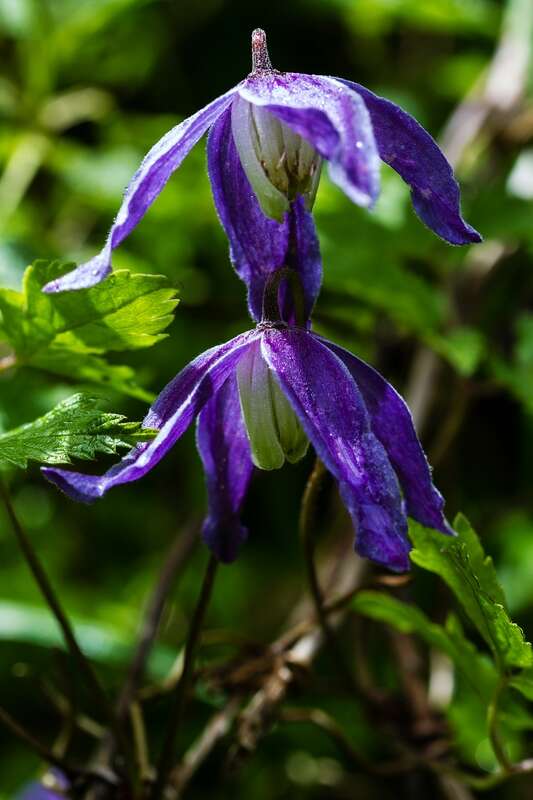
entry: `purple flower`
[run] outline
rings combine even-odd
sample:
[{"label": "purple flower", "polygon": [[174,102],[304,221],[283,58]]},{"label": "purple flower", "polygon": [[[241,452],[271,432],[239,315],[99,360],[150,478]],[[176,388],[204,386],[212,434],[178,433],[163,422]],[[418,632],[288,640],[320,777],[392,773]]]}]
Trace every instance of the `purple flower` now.
[{"label": "purple flower", "polygon": [[91,502],[103,496],[110,488],[140,479],[156,465],[197,417],[197,444],[207,477],[208,511],[203,530],[205,541],[221,561],[232,562],[248,534],[239,517],[254,468],[271,470],[303,458],[310,441],[320,459],[337,480],[343,500],[353,520],[357,553],[399,572],[408,569],[407,515],[444,533],[452,533],[443,515],[443,499],[432,483],[429,466],[415,432],[409,410],[399,395],[375,370],[339,346],[329,342],[304,327],[281,322],[279,312],[253,329],[200,355],[167,385],[147,414],[143,425],[159,430],[153,441],[139,444],[103,475],[89,475],[56,468],[42,468],[46,477],[76,501]]},{"label": "purple flower", "polygon": [[478,233],[461,218],[459,188],[448,162],[430,135],[405,111],[356,83],[336,78],[275,71],[270,65],[264,31],[256,30],[252,35],[253,71],[244,81],[168,132],[147,154],[128,187],[103,250],[91,260],[44,288],[48,292],[85,288],[102,281],[111,270],[111,253],[132,231],[183,159],[209,128],[208,167],[218,214],[230,241],[231,258],[239,275],[248,286],[250,311],[256,320],[260,319],[262,291],[271,272],[285,264],[298,271],[306,287],[306,300],[309,313],[320,288],[321,262],[311,211],[318,184],[322,161],[328,161],[330,178],[358,205],[371,207],[379,194],[379,159],[391,165],[411,187],[414,208],[419,217],[442,238],[455,245],[481,241]]},{"label": "purple flower", "polygon": [[44,777],[43,782],[31,782],[20,795],[17,795],[17,800],[60,800],[66,796],[61,792],[67,789],[67,782],[64,776],[60,774],[57,770],[52,770]]}]

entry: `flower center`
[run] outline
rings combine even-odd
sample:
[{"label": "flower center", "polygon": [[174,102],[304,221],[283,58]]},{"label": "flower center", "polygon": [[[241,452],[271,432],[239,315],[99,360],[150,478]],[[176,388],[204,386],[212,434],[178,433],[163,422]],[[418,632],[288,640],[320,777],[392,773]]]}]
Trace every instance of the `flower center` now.
[{"label": "flower center", "polygon": [[319,181],[322,159],[312,145],[266,109],[237,97],[232,105],[232,130],[235,143],[243,168],[265,215],[281,221],[291,201],[302,194],[310,211],[313,205]]},{"label": "flower center", "polygon": [[237,367],[237,379],[242,413],[250,444],[253,463],[260,469],[271,470],[280,468],[286,460],[294,464],[305,455],[309,442],[291,406],[261,354],[260,342],[255,342],[241,359]]}]

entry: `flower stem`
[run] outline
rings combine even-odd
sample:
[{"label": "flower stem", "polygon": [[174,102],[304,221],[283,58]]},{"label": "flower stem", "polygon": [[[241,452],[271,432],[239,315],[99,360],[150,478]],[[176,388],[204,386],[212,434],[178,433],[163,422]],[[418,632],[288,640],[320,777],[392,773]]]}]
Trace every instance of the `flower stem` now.
[{"label": "flower stem", "polygon": [[149,800],[161,800],[165,787],[167,777],[172,766],[183,718],[188,693],[192,682],[194,662],[202,628],[212,591],[218,565],[218,561],[215,556],[211,555],[205,573],[200,593],[189,628],[185,645],[182,673],[174,691],[170,715],[170,719],[158,765],[157,776]]},{"label": "flower stem", "polygon": [[317,509],[318,500],[327,471],[322,462],[317,458],[303,494],[299,522],[299,531],[304,551],[309,587],[317,619],[334,658],[338,669],[349,691],[353,691],[355,687],[353,678],[344,660],[334,631],[330,624],[315,564],[315,528],[314,519]]},{"label": "flower stem", "polygon": [[262,322],[269,322],[275,324],[284,323],[279,298],[279,293],[282,283],[286,280],[290,285],[293,298],[294,313],[296,322],[300,327],[305,327],[305,304],[303,287],[300,276],[297,271],[289,267],[282,267],[272,272],[266,283],[263,296]]},{"label": "flower stem", "polygon": [[126,755],[129,749],[117,721],[111,705],[90,663],[80,648],[72,627],[54,591],[46,573],[31,544],[15,512],[7,487],[0,480],[0,492],[3,501],[20,549],[37,584],[46,602],[57,622],[63,635],[65,643],[92,693],[95,700],[122,746]]},{"label": "flower stem", "polygon": [[508,774],[513,772],[513,765],[506,753],[498,731],[498,718],[499,702],[502,694],[507,687],[510,678],[504,673],[500,678],[496,686],[494,693],[487,710],[487,723],[491,745],[497,760],[504,773]]},{"label": "flower stem", "polygon": [[139,684],[143,676],[145,665],[157,635],[161,618],[170,592],[177,578],[188,562],[198,541],[198,532],[196,524],[191,524],[175,541],[162,568],[155,588],[149,602],[145,616],[142,622],[135,653],[125,682],[120,693],[116,708],[116,712],[120,720],[124,719],[128,712],[130,703],[134,701]]}]

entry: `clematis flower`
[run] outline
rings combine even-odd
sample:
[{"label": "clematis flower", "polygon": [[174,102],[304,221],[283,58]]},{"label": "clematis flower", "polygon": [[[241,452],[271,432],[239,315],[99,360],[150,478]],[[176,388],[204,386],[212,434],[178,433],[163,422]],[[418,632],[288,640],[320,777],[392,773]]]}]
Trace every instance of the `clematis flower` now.
[{"label": "clematis flower", "polygon": [[45,476],[73,499],[91,503],[113,487],[138,480],[152,470],[197,417],[197,445],[206,475],[209,508],[203,529],[204,540],[221,561],[232,562],[248,534],[239,517],[254,469],[278,470],[286,461],[295,463],[305,455],[309,442],[338,483],[340,493],[355,527],[355,548],[359,554],[398,572],[408,569],[407,515],[444,533],[452,533],[443,515],[443,499],[432,483],[429,466],[415,432],[409,411],[403,400],[379,373],[349,352],[311,332],[302,313],[303,301],[296,309],[297,324],[286,324],[279,309],[280,281],[294,272],[278,271],[266,287],[263,320],[255,328],[198,356],[167,385],[146,415],[143,426],[159,430],[154,440],[139,444],[103,475],[92,475],[49,467],[43,469]]},{"label": "clematis flower", "polygon": [[431,136],[404,110],[360,85],[344,79],[279,71],[272,69],[262,29],[252,33],[252,72],[245,80],[172,129],[148,152],[128,187],[104,247],[99,254],[70,273],[46,285],[45,292],[84,288],[102,281],[110,271],[112,251],[131,233],[181,162],[208,129],[208,169],[218,214],[230,241],[230,254],[237,272],[248,286],[250,311],[259,321],[264,287],[270,273],[284,265],[295,269],[308,286],[308,301],[313,303],[321,284],[321,261],[311,212],[324,160],[328,162],[330,177],[355,204],[371,208],[378,196],[380,158],[395,169],[411,188],[414,209],[423,222],[442,238],[455,245],[481,241],[480,235],[461,217],[459,188],[449,163]]}]

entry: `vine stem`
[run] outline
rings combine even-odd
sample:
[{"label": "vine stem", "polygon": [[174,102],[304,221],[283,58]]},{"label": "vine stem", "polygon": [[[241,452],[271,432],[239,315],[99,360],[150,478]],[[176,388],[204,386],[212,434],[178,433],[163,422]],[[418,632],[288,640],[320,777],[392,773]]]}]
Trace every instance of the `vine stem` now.
[{"label": "vine stem", "polygon": [[488,706],[487,713],[487,720],[490,742],[497,760],[504,773],[509,774],[514,771],[514,767],[506,753],[498,731],[498,718],[499,702],[502,694],[507,687],[509,680],[509,675],[502,674],[497,684],[492,698]]},{"label": "vine stem", "polygon": [[15,512],[8,490],[4,483],[0,480],[0,493],[20,549],[37,584],[48,606],[60,627],[66,646],[84,678],[94,698],[121,745],[126,757],[129,752],[129,747],[117,720],[110,702],[95,673],[89,661],[84,654],[79,645],[70,622],[62,607],[43,567]]},{"label": "vine stem", "polygon": [[171,770],[181,728],[188,694],[192,681],[195,658],[206,613],[213,587],[218,565],[218,561],[215,556],[211,555],[208,562],[201,589],[189,628],[185,645],[182,672],[173,694],[170,718],[158,765],[156,778],[149,796],[151,800],[161,800],[170,770]]},{"label": "vine stem", "polygon": [[303,494],[299,522],[299,530],[304,552],[309,587],[317,620],[334,657],[339,671],[343,678],[347,688],[351,691],[355,689],[353,677],[344,661],[335,633],[330,624],[315,564],[315,529],[314,518],[316,514],[319,495],[328,471],[321,460],[317,457]]}]

